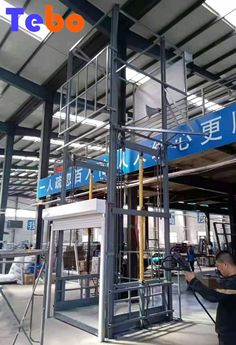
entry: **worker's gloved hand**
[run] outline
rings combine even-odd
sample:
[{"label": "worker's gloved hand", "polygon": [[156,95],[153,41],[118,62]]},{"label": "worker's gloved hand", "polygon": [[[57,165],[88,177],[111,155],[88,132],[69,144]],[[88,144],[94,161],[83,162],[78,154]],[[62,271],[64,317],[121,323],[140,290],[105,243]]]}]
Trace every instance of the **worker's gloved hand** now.
[{"label": "worker's gloved hand", "polygon": [[185,272],[185,277],[188,282],[191,282],[196,276],[197,275],[193,272]]}]

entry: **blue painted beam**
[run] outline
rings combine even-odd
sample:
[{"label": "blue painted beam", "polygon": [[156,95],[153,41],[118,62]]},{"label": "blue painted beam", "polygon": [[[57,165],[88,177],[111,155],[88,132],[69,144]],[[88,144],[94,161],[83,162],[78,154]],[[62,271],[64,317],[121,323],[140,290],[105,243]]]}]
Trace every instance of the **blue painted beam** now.
[{"label": "blue painted beam", "polygon": [[[13,150],[13,154],[14,156],[27,157],[39,157],[39,152],[28,151],[18,150]],[[50,154],[50,158],[60,158],[60,154],[56,155],[52,154]],[[5,154],[5,150],[2,148],[0,148],[0,155],[4,155]]]},{"label": "blue painted beam", "polygon": [[[84,0],[60,0],[61,3],[74,12],[79,14],[82,15],[85,20],[92,25],[95,25],[101,18],[104,14],[103,11],[102,11],[88,1]],[[105,17],[104,21],[98,25],[98,28],[100,32],[109,37],[110,36],[111,24],[111,20],[109,17]]]},{"label": "blue painted beam", "polygon": [[17,75],[5,69],[0,67],[0,79],[9,84],[22,90],[23,91],[28,93],[40,99],[47,100],[52,102],[53,100],[53,93],[45,88],[23,77]]},{"label": "blue painted beam", "polygon": [[[42,100],[52,102],[55,104],[60,104],[60,93],[58,92],[55,93],[43,86],[41,86],[21,76],[17,75],[12,72],[0,67],[0,79],[9,84],[25,92]],[[80,98],[78,100],[78,107],[84,108],[84,99]],[[87,107],[90,109],[94,109],[94,102],[92,101],[87,101]],[[102,107],[103,105],[99,103],[97,105],[98,107]]]},{"label": "blue painted beam", "polygon": [[[23,127],[13,124],[15,123],[8,122],[4,122],[0,121],[0,133],[5,134],[14,134],[20,136],[27,136],[41,138],[41,132],[40,130],[31,128]],[[51,133],[51,139],[58,139],[58,133],[52,132]],[[82,141],[85,143],[89,143],[93,141],[89,139],[83,139]],[[75,139],[76,137],[74,136],[70,136],[71,140]]]},{"label": "blue painted beam", "polygon": [[[0,133],[5,134],[13,134],[21,136],[28,136],[41,138],[41,131],[37,129],[28,128],[15,125],[13,123],[9,122],[4,122],[0,121]],[[51,132],[51,138],[56,139],[58,139],[58,134],[53,132]]]}]

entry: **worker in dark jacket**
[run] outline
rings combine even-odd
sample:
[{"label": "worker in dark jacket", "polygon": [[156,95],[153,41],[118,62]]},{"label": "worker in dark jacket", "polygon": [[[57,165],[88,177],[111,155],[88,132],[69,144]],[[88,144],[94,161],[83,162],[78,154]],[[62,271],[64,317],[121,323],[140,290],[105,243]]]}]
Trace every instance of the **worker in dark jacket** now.
[{"label": "worker in dark jacket", "polygon": [[230,253],[226,252],[220,252],[216,257],[216,264],[217,268],[220,272],[223,277],[217,289],[211,289],[207,287],[196,278],[195,273],[191,272],[186,272],[185,275],[186,279],[189,283],[190,287],[195,291],[199,293],[204,298],[211,302],[218,302],[218,305],[216,319],[216,331],[218,335],[219,341],[219,345],[232,345],[236,344],[236,262],[234,258]]}]

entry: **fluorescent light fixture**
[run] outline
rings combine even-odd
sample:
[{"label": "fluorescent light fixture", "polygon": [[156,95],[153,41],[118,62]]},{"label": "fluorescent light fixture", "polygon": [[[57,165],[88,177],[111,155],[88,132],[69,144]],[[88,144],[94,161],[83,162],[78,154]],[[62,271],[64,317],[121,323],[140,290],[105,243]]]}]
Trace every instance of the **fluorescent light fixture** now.
[{"label": "fluorescent light fixture", "polygon": [[86,118],[86,119],[83,120],[82,123],[85,124],[97,127],[102,127],[106,124],[103,122],[98,120]]},{"label": "fluorescent light fixture", "polygon": [[21,177],[23,177],[29,174],[26,172],[24,172],[18,175]]},{"label": "fluorescent light fixture", "polygon": [[[90,125],[96,127],[103,127],[107,129],[109,125],[106,125],[105,127],[105,123],[102,121],[94,119],[86,118],[82,116],[77,115],[77,116],[70,114],[69,121],[70,119],[70,122],[85,124]],[[66,116],[66,114],[62,112],[61,113],[58,111],[52,116],[55,118],[65,120]]]},{"label": "fluorescent light fixture", "polygon": [[[33,157],[23,156],[13,155],[12,158],[16,160],[23,160],[33,162],[38,162],[40,159],[37,157]],[[55,158],[51,158],[50,157],[49,162],[53,163],[55,162]],[[4,158],[4,155],[0,155],[0,158]]]},{"label": "fluorescent light fixture", "polygon": [[41,138],[30,136],[25,136],[21,139],[28,141],[39,142],[41,142]]},{"label": "fluorescent light fixture", "polygon": [[[63,146],[64,145],[64,141],[59,139],[51,139],[51,144],[59,146]],[[73,143],[71,143],[70,146],[74,148],[81,148],[85,146],[85,144]]]},{"label": "fluorescent light fixture", "polygon": [[228,22],[234,26],[236,26],[236,10],[235,1],[233,0],[224,1],[220,0],[206,0],[205,3],[205,4],[209,6],[216,12],[221,16],[225,18]]},{"label": "fluorescent light fixture", "polygon": [[37,173],[33,173],[28,176],[30,177],[36,177],[37,175]]},{"label": "fluorescent light fixture", "polygon": [[[12,159],[19,160],[34,161],[39,161],[39,158],[37,157],[30,157],[22,156],[14,155],[13,154]],[[0,158],[4,158],[4,155],[0,155]]]},{"label": "fluorescent light fixture", "polygon": [[98,145],[88,145],[88,149],[89,149],[97,151],[106,151],[106,148],[103,147]]},{"label": "fluorescent light fixture", "polygon": [[138,72],[137,71],[132,69],[128,67],[126,69],[126,78],[127,80],[138,84],[141,85],[150,80],[150,78],[143,74]]},{"label": "fluorescent light fixture", "polygon": [[39,161],[39,158],[37,157],[33,157],[21,156],[13,155],[13,157],[11,158],[18,160],[34,161]]},{"label": "fluorescent light fixture", "polygon": [[[24,136],[22,139],[26,141],[37,142],[41,142],[41,138],[28,136]],[[56,145],[61,146],[64,144],[64,141],[59,139],[51,139],[50,141],[52,145]],[[72,144],[71,145],[71,146],[76,148],[80,148],[85,146],[85,144],[81,144],[76,143]],[[53,159],[53,163],[55,160],[56,159]],[[52,159],[49,160],[52,161]]]},{"label": "fluorescent light fixture", "polygon": [[[34,33],[28,30],[25,25],[25,21],[28,16],[31,13],[23,13],[25,14],[19,16],[19,29],[32,37],[40,41],[43,41],[50,32],[48,29],[44,24],[40,24],[40,29],[38,32],[34,32]],[[10,23],[11,23],[11,16],[6,14],[6,8],[16,8],[15,6],[11,4],[4,0],[1,0],[0,13],[0,18],[4,20],[5,22]]]},{"label": "fluorescent light fixture", "polygon": [[[77,116],[70,114],[70,120],[71,122],[75,122],[79,123],[83,121],[84,119],[84,117],[77,115]],[[65,120],[66,116],[67,115],[63,112],[59,113],[61,112],[60,111],[56,112],[53,116],[53,118]]]},{"label": "fluorescent light fixture", "polygon": [[[97,145],[88,145],[88,147],[90,150],[101,151],[106,151],[106,149],[101,146]],[[62,146],[64,145],[64,141],[59,139],[51,139],[50,141],[52,145]],[[40,142],[41,140],[40,138],[24,136],[22,139],[27,141]],[[71,147],[79,149],[84,147],[87,145],[85,144],[75,143],[71,143],[70,145]],[[55,159],[53,158],[49,160],[49,161],[53,163],[55,162]],[[28,160],[30,160],[30,157],[27,157]],[[103,125],[105,124],[102,121]],[[23,159],[22,157],[19,159]],[[36,159],[39,160],[39,158]]]},{"label": "fluorescent light fixture", "polygon": [[32,219],[36,218],[36,213],[35,211],[20,209],[14,210],[16,209],[7,208],[6,211],[5,216],[10,218],[14,217],[23,218],[28,218]]},{"label": "fluorescent light fixture", "polygon": [[37,174],[38,170],[37,169],[33,169],[21,168],[12,168],[11,170],[14,172],[26,172],[27,171],[32,172],[36,172]]}]

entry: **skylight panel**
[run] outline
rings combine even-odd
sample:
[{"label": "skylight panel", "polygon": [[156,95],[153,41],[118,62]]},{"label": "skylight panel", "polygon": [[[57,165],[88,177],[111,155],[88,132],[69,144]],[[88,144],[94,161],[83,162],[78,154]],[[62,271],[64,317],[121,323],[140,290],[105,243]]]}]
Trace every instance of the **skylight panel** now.
[{"label": "skylight panel", "polygon": [[141,73],[137,72],[137,71],[127,67],[126,70],[126,79],[132,82],[134,82],[140,85],[141,85],[150,80],[150,78]]},{"label": "skylight panel", "polygon": [[[29,14],[28,13],[24,13],[24,14],[19,16],[19,30],[20,30],[24,32],[30,36],[40,41],[43,41],[49,33],[50,32],[47,27],[43,24],[40,24],[40,30],[37,32],[31,32],[27,29],[25,25],[25,21]],[[4,20],[5,22],[10,23],[11,23],[11,16],[6,14],[6,9],[9,8],[16,8],[16,7],[4,0],[1,0],[0,13],[0,18]]]},{"label": "skylight panel", "polygon": [[221,0],[206,0],[205,3],[205,4],[209,6],[216,12],[221,16],[223,17],[229,22],[233,25],[236,26],[236,4],[235,0],[229,0],[225,1]]}]

